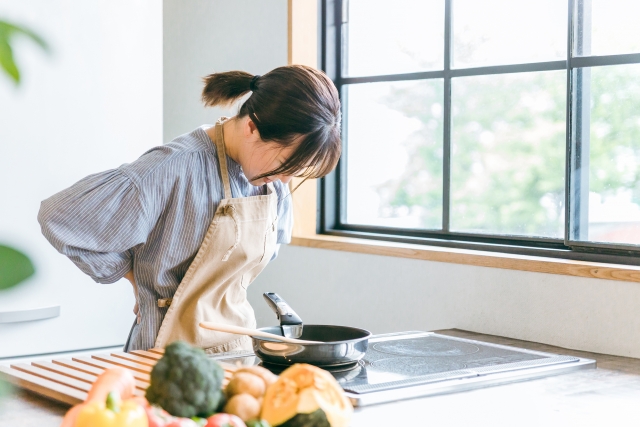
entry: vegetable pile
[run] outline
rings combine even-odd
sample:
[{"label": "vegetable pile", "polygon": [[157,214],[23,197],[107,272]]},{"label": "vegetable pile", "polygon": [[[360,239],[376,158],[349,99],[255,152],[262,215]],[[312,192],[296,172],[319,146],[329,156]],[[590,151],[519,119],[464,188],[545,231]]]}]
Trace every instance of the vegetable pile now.
[{"label": "vegetable pile", "polygon": [[348,427],[353,409],[342,389],[331,374],[317,367],[305,364],[297,364],[288,368],[278,377],[263,367],[255,366],[243,366],[236,369],[224,391],[222,387],[224,371],[218,363],[207,357],[203,350],[181,342],[175,342],[166,347],[164,355],[151,370],[150,384],[146,391],[146,397],[134,397],[135,379],[129,370],[115,367],[105,370],[96,380],[84,402],[71,408],[66,414],[61,427],[318,427]]}]

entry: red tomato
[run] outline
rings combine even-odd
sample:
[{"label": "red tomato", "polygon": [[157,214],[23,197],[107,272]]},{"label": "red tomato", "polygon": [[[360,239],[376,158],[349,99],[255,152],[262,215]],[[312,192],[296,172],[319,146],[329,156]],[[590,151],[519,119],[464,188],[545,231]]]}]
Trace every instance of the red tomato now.
[{"label": "red tomato", "polygon": [[174,417],[170,422],[165,425],[165,427],[199,427],[197,423],[194,420],[187,418]]},{"label": "red tomato", "polygon": [[235,415],[223,413],[219,413],[209,417],[207,420],[208,421],[205,427],[246,427],[246,425],[240,418]]},{"label": "red tomato", "polygon": [[193,420],[188,418],[174,417],[161,408],[151,405],[146,405],[145,408],[147,413],[148,423],[149,427],[199,427],[197,423]]}]

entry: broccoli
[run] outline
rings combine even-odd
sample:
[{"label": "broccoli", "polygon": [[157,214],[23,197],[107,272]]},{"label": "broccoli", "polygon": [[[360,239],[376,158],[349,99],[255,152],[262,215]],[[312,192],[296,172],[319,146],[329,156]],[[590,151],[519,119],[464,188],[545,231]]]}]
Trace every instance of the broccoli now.
[{"label": "broccoli", "polygon": [[152,404],[158,405],[171,414],[180,417],[207,417],[216,411],[223,402],[222,384],[224,373],[222,368],[217,362],[208,358],[202,349],[194,347],[186,343],[178,341],[168,345],[163,356],[152,369],[150,377],[150,384],[146,391],[146,399]]}]

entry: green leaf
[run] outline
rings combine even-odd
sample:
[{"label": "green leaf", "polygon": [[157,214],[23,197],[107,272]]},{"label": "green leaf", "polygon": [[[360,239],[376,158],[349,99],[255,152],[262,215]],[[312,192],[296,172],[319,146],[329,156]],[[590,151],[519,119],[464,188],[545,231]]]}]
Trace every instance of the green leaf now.
[{"label": "green leaf", "polygon": [[0,66],[16,85],[20,83],[20,72],[15,62],[11,45],[13,37],[17,35],[25,36],[41,47],[45,51],[49,53],[50,49],[47,43],[38,35],[29,29],[0,20]]},{"label": "green leaf", "polygon": [[11,78],[18,85],[20,81],[20,74],[13,57],[13,53],[11,47],[8,42],[8,39],[2,39],[2,33],[0,33],[0,66]]},{"label": "green leaf", "polygon": [[2,33],[6,34],[8,38],[15,34],[20,34],[25,36],[30,39],[35,43],[39,45],[45,52],[50,52],[50,48],[46,41],[36,33],[29,29],[28,28],[9,23],[5,21],[0,20],[0,38]]},{"label": "green leaf", "polygon": [[30,277],[35,273],[35,269],[30,259],[24,254],[12,248],[6,246],[0,245],[0,290],[10,288],[16,285]]}]

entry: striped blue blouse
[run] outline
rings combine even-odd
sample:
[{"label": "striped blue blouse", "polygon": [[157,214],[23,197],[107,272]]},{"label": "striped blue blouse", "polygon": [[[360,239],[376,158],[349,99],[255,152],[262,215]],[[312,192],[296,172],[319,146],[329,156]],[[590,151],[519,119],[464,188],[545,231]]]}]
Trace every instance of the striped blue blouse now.
[{"label": "striped blue blouse", "polygon": [[[179,137],[165,145],[152,148],[135,161],[107,171],[91,175],[42,202],[38,217],[44,235],[57,250],[68,257],[85,273],[98,283],[113,283],[133,269],[138,288],[142,321],[132,329],[127,350],[152,348],[167,308],[156,307],[159,298],[171,298],[196,255],[224,192],[215,145],[205,131],[207,125]],[[291,203],[287,186],[278,181],[274,183],[278,197],[278,243],[290,243],[292,226]],[[266,186],[255,187],[251,185],[236,162],[227,157],[232,194],[234,198],[266,194]]]}]

